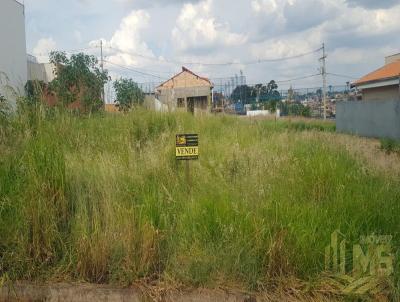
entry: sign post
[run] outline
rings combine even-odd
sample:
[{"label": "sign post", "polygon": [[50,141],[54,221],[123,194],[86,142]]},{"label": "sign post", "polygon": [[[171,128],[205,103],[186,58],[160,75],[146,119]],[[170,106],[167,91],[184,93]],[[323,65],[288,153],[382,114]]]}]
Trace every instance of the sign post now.
[{"label": "sign post", "polygon": [[191,186],[190,169],[189,160],[198,160],[199,156],[198,138],[198,134],[176,134],[176,160],[182,161],[186,161],[186,177],[189,187],[189,191]]}]

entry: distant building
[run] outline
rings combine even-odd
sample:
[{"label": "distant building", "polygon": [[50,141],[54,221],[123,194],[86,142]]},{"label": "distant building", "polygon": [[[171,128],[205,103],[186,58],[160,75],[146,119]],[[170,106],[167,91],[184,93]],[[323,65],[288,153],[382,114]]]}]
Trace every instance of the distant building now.
[{"label": "distant building", "polygon": [[366,75],[351,85],[361,91],[363,101],[371,101],[380,100],[384,101],[395,100],[400,100],[400,54],[396,54],[385,58],[385,65],[382,67]]},{"label": "distant building", "polygon": [[55,67],[53,64],[49,63],[38,63],[37,58],[31,55],[27,55],[28,62],[27,60],[28,74],[28,80],[36,80],[41,81],[47,84],[51,82],[55,77],[54,71]]},{"label": "distant building", "polygon": [[197,113],[208,112],[211,108],[212,93],[213,85],[209,79],[197,75],[185,67],[182,67],[182,72],[176,75],[167,81],[156,87],[155,95],[156,101],[160,102],[162,106],[168,108],[168,111],[174,111],[178,110],[190,112],[194,114]]},{"label": "distant building", "polygon": [[0,93],[14,104],[17,96],[24,94],[24,86],[27,80],[27,64],[26,51],[25,26],[24,5],[15,0],[0,0],[0,39],[1,43],[0,50]]}]

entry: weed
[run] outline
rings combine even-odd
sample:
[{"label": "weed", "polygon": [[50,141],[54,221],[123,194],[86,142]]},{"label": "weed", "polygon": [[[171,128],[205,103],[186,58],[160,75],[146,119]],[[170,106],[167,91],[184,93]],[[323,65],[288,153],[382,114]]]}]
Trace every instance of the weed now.
[{"label": "weed", "polygon": [[[11,279],[63,279],[107,283],[130,284],[138,279],[167,281],[177,284],[211,286],[235,284],[240,287],[254,290],[267,288],[278,279],[295,277],[307,280],[318,278],[324,270],[324,251],[334,230],[339,229],[348,236],[349,244],[370,233],[393,235],[393,249],[399,249],[400,184],[398,178],[376,172],[366,173],[362,162],[335,144],[334,124],[320,122],[254,121],[232,117],[194,117],[184,114],[163,114],[138,110],[128,114],[114,115],[95,115],[85,118],[59,112],[52,114],[36,114],[29,124],[21,117],[15,117],[11,123],[16,131],[7,132],[7,138],[0,143],[0,276],[5,274]],[[174,159],[175,133],[200,133],[200,160],[191,163],[191,184],[185,177],[185,167]],[[395,283],[400,279],[398,266],[394,276]],[[326,132],[322,140],[318,131]],[[309,131],[301,136],[298,131]]]},{"label": "weed", "polygon": [[380,140],[381,145],[381,149],[387,152],[388,153],[396,153],[400,154],[400,141],[397,141],[393,139],[388,138],[384,138]]}]

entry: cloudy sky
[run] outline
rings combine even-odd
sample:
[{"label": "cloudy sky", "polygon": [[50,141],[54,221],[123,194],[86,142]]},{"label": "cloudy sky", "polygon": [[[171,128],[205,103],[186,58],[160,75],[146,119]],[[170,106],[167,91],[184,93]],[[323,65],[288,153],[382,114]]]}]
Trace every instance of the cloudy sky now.
[{"label": "cloudy sky", "polygon": [[[243,71],[248,83],[267,82],[272,79],[282,81],[319,73],[321,51],[289,60],[251,64],[245,63],[296,56],[318,50],[324,41],[327,48],[327,72],[350,77],[358,77],[383,65],[384,56],[400,52],[400,0],[205,0],[201,1],[189,0],[25,0],[27,41],[28,52],[45,62],[47,53],[53,49],[72,51],[81,50],[99,56],[99,41],[103,40],[107,67],[113,76],[131,77],[139,82],[159,81],[180,70],[183,63],[193,71],[212,78],[230,77]],[[280,83],[281,89],[290,85],[296,88],[321,86],[321,76]],[[352,79],[330,75],[327,82],[332,85],[341,85]],[[233,62],[236,64],[212,65]],[[202,65],[188,63],[207,63]]]}]

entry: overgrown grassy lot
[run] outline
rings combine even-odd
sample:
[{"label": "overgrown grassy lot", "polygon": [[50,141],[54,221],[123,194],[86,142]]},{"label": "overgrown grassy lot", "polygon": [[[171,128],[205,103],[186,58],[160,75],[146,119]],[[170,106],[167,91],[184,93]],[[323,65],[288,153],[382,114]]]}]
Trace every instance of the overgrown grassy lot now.
[{"label": "overgrown grassy lot", "polygon": [[[23,115],[13,118],[0,134],[0,275],[12,280],[81,281],[127,285],[139,280],[189,286],[230,287],[262,292],[277,285],[278,280],[301,280],[314,283],[323,278],[325,248],[330,242],[330,234],[338,228],[351,245],[358,242],[360,236],[372,234],[393,235],[392,247],[395,255],[394,284],[398,284],[400,275],[399,260],[400,236],[400,181],[395,173],[384,173],[350,153],[339,143],[332,123],[249,120],[235,117],[195,117],[177,114],[159,114],[138,110],[129,114],[99,115],[88,118],[56,113],[46,118],[39,114]],[[194,133],[200,136],[200,160],[190,163],[190,182],[185,177],[185,164],[174,160],[175,133]]]}]

